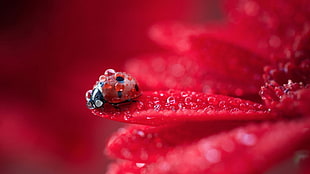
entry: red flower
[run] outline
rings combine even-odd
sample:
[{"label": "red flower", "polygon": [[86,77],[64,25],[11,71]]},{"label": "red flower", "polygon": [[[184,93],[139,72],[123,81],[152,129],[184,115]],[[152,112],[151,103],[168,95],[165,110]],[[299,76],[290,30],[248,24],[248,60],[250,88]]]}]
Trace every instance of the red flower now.
[{"label": "red flower", "polygon": [[[108,155],[122,159],[110,166],[108,173],[178,173],[182,174],[195,173],[261,173],[294,156],[300,157],[297,152],[303,151],[302,155],[309,154],[310,122],[309,116],[310,92],[309,88],[310,76],[310,4],[306,1],[272,1],[232,0],[225,3],[229,20],[225,26],[210,27],[185,25],[174,23],[156,24],[150,31],[150,35],[153,40],[169,50],[169,52],[151,55],[133,59],[126,63],[127,71],[135,77],[144,91],[142,95],[131,102],[117,106],[106,103],[103,108],[92,109],[94,114],[106,118],[118,121],[139,124],[120,129],[113,135],[108,144],[106,151]],[[304,163],[300,162],[293,172],[302,172],[306,170],[309,159]]]},{"label": "red flower", "polygon": [[[101,71],[102,66],[112,66],[121,68],[126,57],[143,51],[160,49],[147,38],[145,30],[150,24],[160,20],[175,19],[181,20],[189,17],[189,6],[194,6],[190,0],[173,0],[168,2],[164,0],[136,1],[115,1],[99,0],[81,1],[71,0],[67,1],[59,0],[46,1],[42,0],[12,0],[8,1],[0,1],[0,77],[1,81],[0,90],[1,95],[0,106],[0,174],[25,173],[56,173],[60,174],[79,173],[101,173],[106,167],[107,162],[98,151],[101,151],[101,145],[116,125],[110,124],[109,120],[100,121],[95,117],[84,117],[91,114],[85,107],[85,103],[82,97],[89,83],[93,81],[96,74]],[[178,8],[174,5],[178,2]]]}]

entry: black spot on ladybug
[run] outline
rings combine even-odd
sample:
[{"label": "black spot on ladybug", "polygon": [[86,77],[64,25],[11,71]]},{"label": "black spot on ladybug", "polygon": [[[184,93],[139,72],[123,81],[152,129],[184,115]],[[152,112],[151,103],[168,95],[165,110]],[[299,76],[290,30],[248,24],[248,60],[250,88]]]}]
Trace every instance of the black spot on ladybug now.
[{"label": "black spot on ladybug", "polygon": [[123,97],[122,96],[122,91],[118,91],[117,93],[119,98]]},{"label": "black spot on ladybug", "polygon": [[138,91],[139,91],[139,88],[137,84],[135,84],[135,90]]},{"label": "black spot on ladybug", "polygon": [[116,79],[118,81],[124,81],[124,78],[120,76],[117,76]]}]

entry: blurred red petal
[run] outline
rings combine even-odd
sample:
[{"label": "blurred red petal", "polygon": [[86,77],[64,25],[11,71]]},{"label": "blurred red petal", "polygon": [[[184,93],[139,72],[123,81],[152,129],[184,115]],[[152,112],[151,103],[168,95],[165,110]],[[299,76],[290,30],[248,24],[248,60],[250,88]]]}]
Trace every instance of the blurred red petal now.
[{"label": "blurred red petal", "polygon": [[168,153],[165,157],[148,166],[144,172],[151,174],[156,173],[156,174],[171,173],[178,174],[193,173],[197,174],[202,173],[226,173],[237,174],[260,173],[271,167],[290,155],[305,143],[309,143],[310,127],[310,119],[304,120],[286,122],[270,123],[266,123],[259,125],[252,125],[245,127],[238,128],[228,133],[216,135],[212,137],[209,137],[191,145],[181,146]]},{"label": "blurred red petal", "polygon": [[240,0],[231,0],[226,2],[226,9],[230,20],[234,27],[238,28],[239,32],[243,34],[243,39],[255,42],[257,49],[261,52],[268,53],[272,57],[274,56],[283,58],[288,56],[289,52],[296,42],[296,38],[301,37],[307,29],[309,32],[310,6],[307,0],[296,1],[292,0],[283,1],[281,0],[272,1],[260,0],[248,0],[244,1]]},{"label": "blurred red petal", "polygon": [[126,67],[127,71],[136,77],[137,80],[148,89],[167,89],[172,88],[176,89],[201,91],[210,93],[226,94],[236,96],[258,95],[256,94],[263,82],[261,75],[263,72],[263,67],[269,62],[244,48],[239,47],[231,43],[219,40],[206,35],[200,35],[191,39],[191,50],[187,54],[179,55],[168,54],[159,56],[153,55],[155,56],[144,57],[127,62]]},{"label": "blurred red petal", "polygon": [[310,115],[310,111],[309,107],[310,103],[310,92],[309,85],[306,85],[306,86],[301,83],[294,83],[290,80],[287,84],[279,85],[275,82],[271,81],[270,83],[266,83],[266,85],[262,86],[260,93],[262,97],[262,98],[266,105],[276,111],[279,115],[289,117],[308,116]]},{"label": "blurred red petal", "polygon": [[266,120],[273,119],[276,117],[271,113],[263,105],[249,101],[231,97],[186,91],[175,91],[171,90],[167,91],[144,92],[143,95],[136,99],[137,101],[121,104],[118,106],[114,106],[108,103],[104,105],[104,108],[96,109],[92,110],[93,114],[102,117],[117,121],[150,125],[170,124],[174,122],[195,121],[227,120]]},{"label": "blurred red petal", "polygon": [[128,161],[122,161],[120,160],[114,163],[109,165],[107,170],[106,174],[140,174],[141,172],[142,167],[143,167],[146,165],[142,163],[136,163]]},{"label": "blurred red petal", "polygon": [[[207,35],[200,35],[192,39],[193,48],[192,53],[198,58],[199,62],[204,67],[200,69],[205,69],[205,73],[209,74],[210,78],[206,78],[206,80],[209,80],[208,86],[220,92],[227,90],[229,94],[232,94],[240,96],[236,90],[238,89],[242,90],[242,94],[256,94],[258,89],[262,85],[263,81],[261,75],[263,71],[263,67],[269,63],[265,59],[244,48],[238,46],[232,43],[222,41],[211,37]],[[232,89],[230,89],[226,86],[232,86]]]},{"label": "blurred red petal", "polygon": [[154,25],[150,28],[149,35],[152,40],[156,42],[160,45],[166,48],[174,50],[178,52],[182,52],[187,51],[191,48],[190,39],[191,36],[196,35],[200,33],[204,33],[205,31],[204,27],[203,26],[199,26],[187,25],[176,22],[167,22],[165,23],[159,23]]},{"label": "blurred red petal", "polygon": [[186,144],[190,144],[202,138],[218,133],[229,130],[238,126],[244,125],[246,122],[238,121],[221,121],[219,122],[197,122],[163,126],[155,127],[148,126],[136,125],[126,128],[120,128],[110,139],[107,146],[106,151],[108,155],[119,158],[133,161],[138,162],[153,162],[158,159],[158,157],[165,155],[169,151],[173,149],[174,147]]}]

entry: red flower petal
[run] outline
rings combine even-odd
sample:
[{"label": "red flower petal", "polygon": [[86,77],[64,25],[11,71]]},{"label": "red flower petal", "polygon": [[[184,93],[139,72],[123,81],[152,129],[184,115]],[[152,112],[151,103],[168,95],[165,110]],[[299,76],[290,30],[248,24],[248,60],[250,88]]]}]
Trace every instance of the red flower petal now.
[{"label": "red flower petal", "polygon": [[279,61],[275,64],[264,68],[265,73],[263,75],[265,82],[275,81],[276,82],[280,85],[282,85],[286,83],[290,80],[294,82],[300,83],[300,82],[304,84],[305,85],[310,84],[310,48],[308,48],[310,44],[310,32],[308,32],[308,35],[300,39],[300,41],[296,45],[296,49],[292,50],[292,55],[287,59]]},{"label": "red flower petal", "polygon": [[191,25],[187,26],[184,24],[179,23],[175,22],[172,22],[168,23],[160,23],[153,25],[150,29],[149,34],[150,38],[159,44],[166,48],[174,50],[177,52],[182,52],[187,51],[191,48],[190,37],[201,33],[205,33],[207,31],[201,26],[195,26]]},{"label": "red flower petal", "polygon": [[205,35],[200,35],[191,39],[192,48],[190,52],[182,56],[174,55],[152,56],[138,60],[132,60],[127,63],[126,66],[127,71],[134,75],[139,82],[148,89],[167,89],[171,88],[184,90],[191,90],[231,95],[238,96],[257,95],[257,92],[263,83],[261,76],[263,72],[263,68],[268,62],[262,58],[243,48],[236,46],[233,44],[221,41]]},{"label": "red flower petal", "polygon": [[201,93],[186,91],[174,91],[155,92],[146,92],[135,101],[116,106],[106,103],[103,108],[92,110],[95,115],[117,121],[152,125],[169,124],[175,122],[213,120],[266,120],[275,118],[273,114],[268,112],[268,111],[263,105],[240,99],[231,97]]},{"label": "red flower petal", "polygon": [[310,132],[310,119],[306,120],[303,120],[287,122],[267,123],[260,125],[254,125],[236,129],[226,134],[220,134],[204,139],[192,145],[184,146],[177,148],[170,152],[163,158],[148,166],[144,172],[150,174],[156,173],[157,174],[171,173],[178,174],[193,173],[197,174],[204,173],[225,173],[238,174],[259,173],[263,172],[267,169],[283,159],[289,156],[305,143],[309,144]]},{"label": "red flower petal", "polygon": [[226,7],[230,20],[240,33],[243,33],[243,40],[253,41],[257,45],[257,49],[261,52],[267,53],[271,56],[276,56],[282,58],[286,57],[290,54],[289,52],[296,42],[296,38],[300,37],[305,30],[309,30],[310,10],[310,6],[308,0],[302,0],[298,1],[290,0],[285,1],[281,0],[270,1],[266,0],[248,0],[244,1],[240,0],[231,0],[226,2]]},{"label": "red flower petal", "polygon": [[[231,43],[227,43],[213,38],[207,35],[200,35],[192,39],[193,49],[194,47],[193,53],[198,59],[203,66],[204,64],[207,69],[205,73],[212,77],[205,79],[210,80],[209,85],[210,87],[214,88],[218,91],[225,90],[229,84],[232,85],[235,90],[241,90],[242,92],[233,91],[232,95],[233,94],[239,96],[245,93],[248,94],[256,94],[258,89],[263,83],[261,76],[263,72],[263,67],[269,63],[269,62],[264,59],[245,49],[235,45]],[[218,86],[217,84],[222,84]]]},{"label": "red flower petal", "polygon": [[260,49],[257,49],[258,45],[255,40],[250,40],[249,36],[245,36],[244,32],[239,30],[241,29],[233,25],[220,23],[221,24],[208,24],[204,26],[191,24],[191,25],[182,24],[180,23],[171,22],[169,23],[159,23],[151,27],[150,32],[150,36],[155,42],[164,47],[177,52],[183,53],[190,50],[194,48],[190,39],[199,37],[201,35],[209,36],[215,39],[241,46],[251,51],[264,56],[269,57],[269,53],[262,53]]},{"label": "red flower petal", "polygon": [[261,94],[263,100],[266,104],[266,105],[274,110],[280,115],[288,117],[295,117],[303,115],[305,116],[309,116],[310,114],[310,107],[309,109],[310,101],[310,92],[309,85],[306,85],[306,86],[301,83],[294,83],[290,80],[287,84],[279,85],[273,81],[271,81],[261,88],[260,94]]},{"label": "red flower petal", "polygon": [[246,123],[241,121],[236,122],[230,121],[221,121],[219,122],[197,122],[163,126],[155,127],[146,126],[138,125],[132,126],[128,128],[120,128],[110,139],[106,149],[107,154],[110,156],[133,161],[138,162],[154,162],[159,157],[164,155],[175,147],[181,145],[190,144],[204,137],[206,137],[216,133],[229,130],[235,127],[240,126]]},{"label": "red flower petal", "polygon": [[114,163],[109,165],[107,170],[106,174],[138,174],[142,171],[140,170],[146,165],[142,163],[136,163],[128,161],[122,161],[120,160]]}]

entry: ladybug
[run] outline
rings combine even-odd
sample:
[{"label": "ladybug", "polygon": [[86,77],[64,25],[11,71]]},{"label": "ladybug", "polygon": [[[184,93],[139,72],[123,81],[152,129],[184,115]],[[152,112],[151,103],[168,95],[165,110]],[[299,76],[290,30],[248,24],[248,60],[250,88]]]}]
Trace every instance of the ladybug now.
[{"label": "ladybug", "polygon": [[114,69],[107,69],[104,73],[104,75],[99,76],[99,81],[97,81],[92,90],[87,91],[86,94],[87,107],[90,109],[102,108],[106,102],[113,105],[116,106],[122,103],[130,102],[141,95],[137,82],[132,76],[124,72],[117,72],[116,73]]}]

